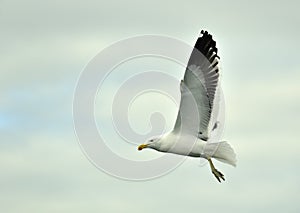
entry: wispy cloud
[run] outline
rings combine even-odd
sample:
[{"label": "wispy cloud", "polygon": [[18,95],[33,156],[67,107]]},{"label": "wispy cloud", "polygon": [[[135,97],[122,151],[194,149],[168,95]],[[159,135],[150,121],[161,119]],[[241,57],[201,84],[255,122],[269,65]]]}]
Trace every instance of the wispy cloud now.
[{"label": "wispy cloud", "polygon": [[[296,27],[300,20],[298,2],[252,1],[245,6],[245,2],[206,2],[192,1],[188,3],[125,1],[112,2],[90,1],[79,3],[64,1],[47,3],[33,0],[25,2],[15,1],[2,1],[0,23],[1,29],[0,70],[0,125],[1,211],[6,212],[54,212],[81,212],[85,211],[118,212],[121,206],[122,212],[152,212],[171,211],[175,212],[214,211],[230,212],[233,210],[241,212],[280,212],[284,211],[299,212],[298,195],[300,172],[298,168],[299,157],[297,152],[299,133],[298,128],[300,99],[299,72],[300,66],[298,55],[300,30]],[[224,136],[236,149],[238,156],[238,167],[234,169],[217,162],[217,166],[226,174],[226,182],[221,185],[215,182],[206,166],[199,168],[199,161],[190,159],[172,173],[159,179],[145,182],[132,182],[118,180],[96,169],[86,158],[80,148],[73,130],[72,109],[73,94],[79,75],[89,60],[105,47],[118,40],[140,34],[163,34],[181,39],[192,45],[202,28],[212,31],[218,44],[222,67],[222,80],[226,101],[226,127]],[[128,158],[155,158],[158,154],[150,152],[141,154],[136,152],[136,147],[122,141],[112,129],[106,131],[106,137],[114,139],[110,146]],[[133,125],[143,131],[150,122],[141,113],[139,107],[143,106],[145,100],[139,99],[131,109],[139,113],[130,113]],[[169,119],[176,110],[176,105],[161,99],[162,106],[161,111],[166,112],[168,127],[173,125]],[[114,80],[108,83],[106,92],[96,105],[110,98],[109,91],[113,91],[124,78],[115,76]],[[108,105],[96,112],[96,119],[101,118],[104,124],[111,122]],[[181,78],[179,68],[174,76]],[[173,67],[162,63],[166,69]]]}]

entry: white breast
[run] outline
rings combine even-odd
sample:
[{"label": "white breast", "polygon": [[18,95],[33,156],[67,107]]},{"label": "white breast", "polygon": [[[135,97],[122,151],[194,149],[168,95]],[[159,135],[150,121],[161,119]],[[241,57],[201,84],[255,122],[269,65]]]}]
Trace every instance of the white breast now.
[{"label": "white breast", "polygon": [[200,154],[203,152],[206,142],[194,136],[190,135],[180,135],[180,136],[171,132],[163,137],[162,143],[159,151],[167,152],[181,155],[197,157],[200,157]]}]

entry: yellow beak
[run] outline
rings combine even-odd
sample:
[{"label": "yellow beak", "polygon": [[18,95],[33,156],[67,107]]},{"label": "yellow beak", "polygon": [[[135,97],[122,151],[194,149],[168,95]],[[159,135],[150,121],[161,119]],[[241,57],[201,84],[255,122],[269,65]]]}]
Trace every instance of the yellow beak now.
[{"label": "yellow beak", "polygon": [[147,144],[142,144],[138,146],[138,150],[140,151],[145,148],[147,148]]}]

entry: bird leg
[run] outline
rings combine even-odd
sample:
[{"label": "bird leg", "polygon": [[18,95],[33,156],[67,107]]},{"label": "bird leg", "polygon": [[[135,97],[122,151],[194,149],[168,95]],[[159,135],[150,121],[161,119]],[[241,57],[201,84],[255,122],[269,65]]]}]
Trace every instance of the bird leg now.
[{"label": "bird leg", "polygon": [[220,177],[224,182],[225,180],[224,175],[219,171],[215,168],[212,162],[211,158],[208,158],[208,161],[210,165],[211,169],[212,172],[219,182],[221,182]]}]

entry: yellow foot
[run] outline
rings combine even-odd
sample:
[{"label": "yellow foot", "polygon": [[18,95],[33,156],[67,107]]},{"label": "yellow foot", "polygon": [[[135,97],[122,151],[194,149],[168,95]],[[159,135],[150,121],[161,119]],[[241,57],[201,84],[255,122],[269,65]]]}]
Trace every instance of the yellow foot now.
[{"label": "yellow foot", "polygon": [[212,172],[219,182],[221,182],[221,178],[224,182],[225,180],[224,175],[219,171],[217,169],[213,169]]},{"label": "yellow foot", "polygon": [[208,159],[211,169],[212,172],[219,182],[221,182],[221,178],[224,182],[225,180],[224,175],[214,167],[214,166],[211,159],[210,158]]}]

